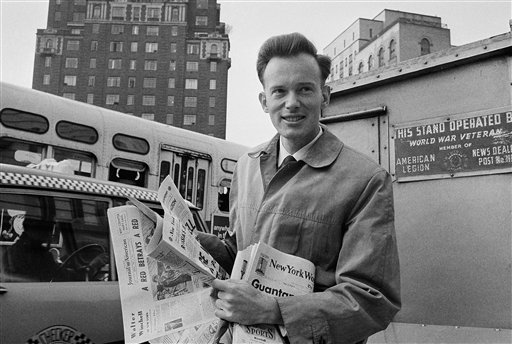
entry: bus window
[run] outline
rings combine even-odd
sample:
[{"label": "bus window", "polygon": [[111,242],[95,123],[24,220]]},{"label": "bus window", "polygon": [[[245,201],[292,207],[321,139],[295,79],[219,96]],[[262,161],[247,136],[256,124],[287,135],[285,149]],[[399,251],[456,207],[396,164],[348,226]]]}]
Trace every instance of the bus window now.
[{"label": "bus window", "polygon": [[54,159],[58,162],[65,160],[70,164],[73,169],[74,175],[78,175],[90,177],[95,177],[96,162],[96,158],[92,154],[63,148],[54,147]]},{"label": "bus window", "polygon": [[170,174],[170,170],[171,166],[170,162],[166,161],[162,161],[160,165],[160,176],[159,185],[161,184],[166,177]]},{"label": "bus window", "polygon": [[109,180],[126,184],[139,186],[142,187],[147,187],[147,180],[148,168],[146,164],[139,162],[118,158],[115,158],[111,163],[109,167]]},{"label": "bus window", "polygon": [[186,199],[191,202],[193,201],[193,196],[194,176],[194,169],[193,167],[189,167],[188,169],[187,178],[187,188]]},{"label": "bus window", "polygon": [[0,200],[0,212],[2,228],[0,239],[0,282],[97,281],[105,281],[110,280],[109,232],[106,212],[109,205],[108,201],[67,198],[48,195],[18,194],[9,194],[9,197]]},{"label": "bus window", "polygon": [[56,126],[56,131],[59,137],[69,140],[74,141],[90,144],[95,144],[98,140],[98,133],[96,129],[92,127],[66,121],[59,121]]},{"label": "bus window", "polygon": [[174,178],[173,178],[175,186],[178,188],[179,188],[180,166],[180,164],[178,163],[176,163],[174,169]]},{"label": "bus window", "polygon": [[16,139],[1,137],[0,140],[0,163],[22,166],[26,166],[30,164],[36,164],[42,161],[43,158],[47,151],[46,145],[32,142],[23,141]]},{"label": "bus window", "polygon": [[203,209],[204,205],[205,190],[206,172],[203,168],[198,170],[197,185],[197,189],[196,200],[195,204],[199,209]]},{"label": "bus window", "polygon": [[223,179],[220,183],[218,189],[218,206],[219,210],[225,212],[229,212],[229,194],[230,190],[231,180],[227,179]]},{"label": "bus window", "polygon": [[186,196],[186,191],[187,171],[187,160],[184,156],[182,159],[182,161],[181,172],[179,184],[179,190],[181,195],[185,198]]},{"label": "bus window", "polygon": [[12,109],[3,109],[0,113],[0,122],[4,125],[9,128],[30,132],[38,134],[43,134],[47,132],[49,128],[49,123],[47,119],[43,116],[25,112]]},{"label": "bus window", "polygon": [[115,148],[119,150],[138,154],[145,155],[149,152],[150,147],[148,142],[144,139],[132,136],[121,134],[116,134],[113,138],[113,144]]}]

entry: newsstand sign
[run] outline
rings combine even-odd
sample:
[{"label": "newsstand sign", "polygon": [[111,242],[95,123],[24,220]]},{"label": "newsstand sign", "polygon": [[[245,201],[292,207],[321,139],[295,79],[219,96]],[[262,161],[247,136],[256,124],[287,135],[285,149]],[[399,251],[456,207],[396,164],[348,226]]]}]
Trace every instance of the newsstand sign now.
[{"label": "newsstand sign", "polygon": [[424,121],[398,125],[394,126],[393,142],[394,146],[394,175],[398,181],[402,181],[453,177],[471,175],[502,173],[512,172],[512,109],[507,109],[501,111],[482,113],[476,113],[429,119]]}]

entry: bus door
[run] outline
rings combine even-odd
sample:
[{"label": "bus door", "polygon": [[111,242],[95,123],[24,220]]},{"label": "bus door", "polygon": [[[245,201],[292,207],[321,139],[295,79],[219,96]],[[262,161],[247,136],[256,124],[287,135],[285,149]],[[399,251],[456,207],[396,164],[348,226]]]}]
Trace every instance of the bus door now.
[{"label": "bus door", "polygon": [[207,188],[209,184],[209,165],[211,158],[209,155],[180,148],[163,145],[160,156],[160,184],[170,173],[176,186],[183,198],[189,201],[199,208],[199,212],[204,219],[208,219],[212,210],[208,208],[207,198],[208,194]]}]

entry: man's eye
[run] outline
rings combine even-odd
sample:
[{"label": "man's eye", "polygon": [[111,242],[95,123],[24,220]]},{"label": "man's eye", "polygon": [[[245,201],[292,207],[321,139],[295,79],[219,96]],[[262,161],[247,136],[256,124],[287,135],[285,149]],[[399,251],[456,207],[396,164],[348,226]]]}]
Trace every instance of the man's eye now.
[{"label": "man's eye", "polygon": [[301,93],[308,93],[313,91],[311,87],[302,87],[300,90]]},{"label": "man's eye", "polygon": [[273,95],[280,95],[284,93],[285,91],[282,89],[274,89],[272,92]]}]

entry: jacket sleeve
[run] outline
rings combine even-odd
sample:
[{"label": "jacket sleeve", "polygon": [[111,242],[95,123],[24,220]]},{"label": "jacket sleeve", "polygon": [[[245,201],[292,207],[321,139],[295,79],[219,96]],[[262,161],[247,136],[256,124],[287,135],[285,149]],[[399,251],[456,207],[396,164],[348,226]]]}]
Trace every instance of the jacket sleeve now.
[{"label": "jacket sleeve", "polygon": [[334,285],[322,291],[306,295],[281,298],[277,299],[289,338],[290,343],[356,343],[364,340],[373,334],[386,328],[401,307],[399,265],[394,225],[394,212],[391,177],[382,169],[372,177],[358,199],[345,225],[345,232],[334,275],[330,272],[318,271],[317,278],[329,278],[334,281]]}]

